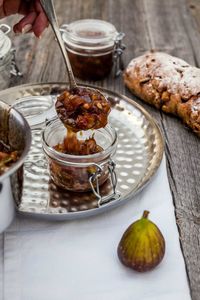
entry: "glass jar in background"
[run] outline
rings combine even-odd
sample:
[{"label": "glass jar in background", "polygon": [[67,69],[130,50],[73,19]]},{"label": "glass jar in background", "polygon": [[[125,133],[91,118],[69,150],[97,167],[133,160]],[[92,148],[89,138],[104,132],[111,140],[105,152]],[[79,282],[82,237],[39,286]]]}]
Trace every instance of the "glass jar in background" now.
[{"label": "glass jar in background", "polygon": [[15,62],[15,51],[12,47],[12,44],[10,38],[6,35],[10,32],[11,28],[6,24],[0,24],[0,90],[2,90],[8,87],[9,87],[10,82],[11,74],[15,76],[21,76],[21,74],[18,69]]},{"label": "glass jar in background", "polygon": [[92,19],[83,19],[67,24],[62,25],[61,30],[63,39],[67,50],[74,74],[77,77],[84,80],[99,80],[105,78],[111,71],[114,64],[114,72],[116,76],[120,74],[123,67],[122,58],[122,54],[125,47],[122,42],[124,35],[123,33],[118,33],[115,27],[110,23],[102,20]]},{"label": "glass jar in background", "polygon": [[112,127],[108,125],[103,129],[83,131],[78,133],[78,139],[84,140],[92,136],[93,136],[97,144],[103,148],[103,151],[95,154],[87,155],[76,155],[66,154],[56,151],[54,148],[57,144],[62,143],[65,136],[66,136],[67,130],[63,125],[59,119],[55,119],[48,122],[42,134],[43,144],[43,149],[49,164],[50,175],[56,185],[67,190],[78,192],[83,192],[95,189],[102,185],[108,178],[111,172],[110,166],[113,162],[113,156],[115,155],[117,146],[117,136],[116,132]]}]

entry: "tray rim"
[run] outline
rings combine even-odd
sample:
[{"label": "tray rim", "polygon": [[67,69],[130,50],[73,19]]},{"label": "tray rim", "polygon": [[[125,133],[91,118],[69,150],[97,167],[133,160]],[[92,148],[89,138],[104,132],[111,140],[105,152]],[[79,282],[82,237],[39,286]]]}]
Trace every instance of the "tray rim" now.
[{"label": "tray rim", "polygon": [[[157,171],[161,163],[163,157],[164,151],[164,139],[162,133],[156,120],[152,117],[150,113],[133,99],[127,96],[106,88],[95,85],[85,84],[81,83],[80,86],[94,87],[106,93],[110,93],[117,97],[121,98],[128,103],[132,105],[142,113],[149,122],[152,127],[155,131],[159,141],[158,146],[158,151],[157,151],[152,164],[144,181],[133,190],[129,193],[125,197],[118,200],[112,201],[99,207],[88,210],[72,212],[62,213],[44,213],[20,211],[15,203],[18,213],[24,215],[42,219],[66,220],[82,218],[98,214],[107,210],[108,209],[114,208],[128,201],[133,197],[134,197],[150,183]],[[39,88],[47,86],[48,87],[53,88],[53,86],[65,87],[69,86],[67,82],[43,82],[39,83],[30,83],[19,85],[0,91],[0,97],[2,97],[7,94],[12,93],[21,89],[32,88]],[[17,98],[13,99],[13,103],[15,102]],[[3,102],[4,100],[0,98]]]}]

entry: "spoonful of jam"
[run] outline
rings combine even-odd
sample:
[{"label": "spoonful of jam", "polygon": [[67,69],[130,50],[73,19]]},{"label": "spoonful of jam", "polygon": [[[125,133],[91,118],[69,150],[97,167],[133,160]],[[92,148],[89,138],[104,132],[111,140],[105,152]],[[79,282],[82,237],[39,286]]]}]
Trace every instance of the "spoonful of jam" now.
[{"label": "spoonful of jam", "polygon": [[84,88],[77,85],[72,69],[69,58],[62,39],[57,21],[53,0],[40,0],[42,6],[45,12],[53,30],[57,40],[64,59],[68,75],[69,81],[69,89],[59,96],[56,103],[56,110],[59,117],[66,127],[70,128],[72,131],[76,132],[81,130],[96,129],[103,127],[107,124],[108,115],[110,111],[110,105],[107,99],[101,92],[96,89],[91,88],[87,87]]},{"label": "spoonful of jam", "polygon": [[59,117],[66,127],[70,127],[72,131],[76,131],[101,128],[106,126],[107,122],[108,115],[110,111],[110,104],[102,94],[97,90],[90,89],[86,88],[79,88],[72,91],[66,91],[58,97],[56,104],[57,113]]}]

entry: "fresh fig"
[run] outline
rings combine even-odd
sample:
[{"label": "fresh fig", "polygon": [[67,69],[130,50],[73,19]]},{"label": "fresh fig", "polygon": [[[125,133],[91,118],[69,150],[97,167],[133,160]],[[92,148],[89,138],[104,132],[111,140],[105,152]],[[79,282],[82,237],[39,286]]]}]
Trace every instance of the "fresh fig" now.
[{"label": "fresh fig", "polygon": [[152,222],[148,219],[149,211],[144,211],[142,218],[130,225],[123,235],[120,242],[118,246],[118,256],[121,262],[128,267],[133,269],[139,272],[144,272],[152,269],[158,265],[164,257],[165,249],[165,241],[163,236],[158,227]]}]

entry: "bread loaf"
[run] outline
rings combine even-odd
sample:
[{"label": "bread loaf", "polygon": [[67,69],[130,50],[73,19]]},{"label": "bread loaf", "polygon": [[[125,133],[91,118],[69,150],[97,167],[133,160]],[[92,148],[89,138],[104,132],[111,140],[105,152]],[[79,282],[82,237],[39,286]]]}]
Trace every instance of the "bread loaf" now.
[{"label": "bread loaf", "polygon": [[124,81],[127,87],[138,97],[159,109],[163,110],[164,112],[171,113],[178,116],[195,132],[200,136],[200,69],[192,66],[183,60],[161,52],[150,52],[132,60],[127,67],[124,73]]}]

